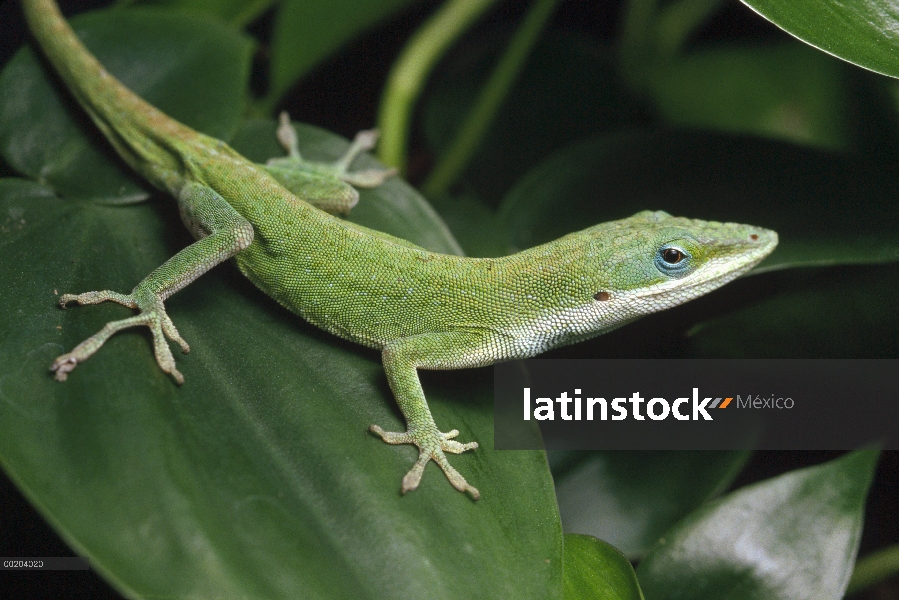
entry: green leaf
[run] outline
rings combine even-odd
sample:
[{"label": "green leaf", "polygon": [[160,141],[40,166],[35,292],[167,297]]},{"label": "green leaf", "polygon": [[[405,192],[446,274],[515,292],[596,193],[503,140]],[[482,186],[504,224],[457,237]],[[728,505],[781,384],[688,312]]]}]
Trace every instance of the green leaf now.
[{"label": "green leaf", "polygon": [[[243,36],[209,19],[151,9],[132,9],[116,11],[100,11],[76,17],[72,23],[80,38],[109,71],[142,97],[173,117],[209,135],[227,139],[237,127],[248,76],[252,44]],[[24,48],[8,63],[0,76],[0,153],[8,164],[22,174],[50,184],[69,198],[88,198],[107,203],[126,203],[140,201],[148,196],[145,186],[111,152],[107,144],[96,144],[97,130],[66,92],[60,93],[59,80],[48,77],[30,48]]]},{"label": "green leaf", "polygon": [[709,598],[724,600],[836,600],[842,597],[849,579],[860,539],[865,501],[878,455],[876,450],[859,450],[826,464],[795,471],[739,490],[694,512],[669,532],[638,566],[637,576],[647,600],[705,600]]},{"label": "green leaf", "polygon": [[461,439],[481,441],[478,452],[453,458],[453,463],[483,492],[477,504],[452,489],[438,470],[429,466],[420,490],[401,498],[398,481],[414,461],[414,448],[388,446],[365,432],[372,422],[392,430],[403,427],[375,354],[336,340],[285,312],[243,280],[231,266],[220,267],[167,302],[171,316],[193,351],[177,361],[188,382],[179,389],[156,367],[145,331],[120,333],[62,384],[52,380],[47,369],[53,358],[112,320],[131,314],[120,306],[104,305],[61,311],[55,306],[56,292],[107,288],[125,290],[187,242],[172,207],[162,212],[148,204],[119,208],[60,200],[36,184],[7,179],[0,189],[0,250],[2,254],[0,311],[0,464],[75,550],[90,557],[93,566],[122,591],[135,597],[400,598],[552,594],[561,577],[561,536],[548,470],[541,452],[512,453],[491,451],[493,425],[489,378],[458,374],[446,381],[425,378],[425,389],[438,424],[461,429]]},{"label": "green leaf", "polygon": [[[703,502],[729,485],[747,460],[749,452],[623,452],[607,451],[580,454],[553,468],[557,497],[564,530],[568,533],[586,534],[605,540],[629,556],[637,556],[646,552],[666,530]],[[566,561],[568,548],[566,540]]]},{"label": "green leaf", "polygon": [[[252,287],[230,264],[219,267],[167,301],[169,314],[191,346],[191,354],[177,359],[187,383],[178,388],[155,364],[147,331],[131,330],[116,335],[62,384],[51,380],[49,362],[109,322],[133,313],[113,303],[59,310],[58,293],[105,289],[126,290],[189,242],[172,200],[115,207],[97,203],[111,192],[89,176],[70,198],[65,183],[0,179],[0,382],[0,465],[65,540],[126,596],[142,598],[354,598],[561,597],[562,535],[544,452],[494,452],[490,372],[426,374],[421,378],[437,423],[482,446],[451,461],[483,494],[478,503],[455,491],[437,469],[429,465],[419,490],[401,497],[399,481],[417,457],[414,447],[387,445],[365,431],[372,422],[394,431],[404,426],[375,352],[346,343],[303,322]],[[376,228],[393,218],[398,235],[451,251],[454,243],[425,202],[397,178],[378,191],[364,191],[361,204],[387,202],[355,218]],[[347,142],[321,132],[303,130],[299,148],[308,156],[334,159]],[[11,126],[10,141],[41,126],[34,114]],[[123,71],[145,69],[144,57],[121,50],[135,61]],[[175,101],[190,103],[189,88]],[[86,162],[85,173],[95,173],[98,166]],[[140,31],[127,42],[140,44]],[[188,79],[202,81],[202,70]]]},{"label": "green leaf", "polygon": [[741,0],[749,7],[788,33],[813,46],[844,60],[870,70],[899,78],[899,58],[896,51],[899,46],[899,8],[891,0],[857,0],[850,2],[840,2],[824,0]]},{"label": "green leaf", "polygon": [[331,53],[364,30],[371,27],[413,1],[411,0],[284,0],[277,15],[271,48],[270,90],[268,96],[269,104],[273,105],[298,79]]},{"label": "green leaf", "polygon": [[899,219],[899,206],[894,200],[899,181],[895,165],[817,151],[766,140],[682,131],[672,132],[634,132],[596,138],[568,147],[533,169],[506,197],[500,209],[500,221],[513,233],[512,248],[528,248],[592,224],[628,216],[644,209],[665,210],[675,215],[712,220],[744,222],[774,229],[780,234],[780,246],[755,272],[803,266],[893,262],[899,260],[899,232],[894,225]]},{"label": "green leaf", "polygon": [[564,550],[564,600],[644,600],[632,567],[625,556],[613,546],[596,538],[582,535],[566,534]]},{"label": "green leaf", "polygon": [[49,377],[49,361],[110,321],[131,313],[113,304],[62,310],[55,306],[56,292],[108,288],[124,290],[190,240],[170,234],[179,223],[173,207],[164,212],[147,203],[121,209],[48,197],[47,188],[14,180],[1,188],[0,214],[11,219],[0,234],[2,289],[0,303],[0,464],[73,549],[90,557],[93,567],[128,595],[137,597],[256,598],[401,598],[553,594],[561,579],[561,537],[548,470],[541,452],[513,453],[491,451],[493,425],[489,378],[460,375],[444,381],[425,378],[425,388],[438,424],[461,429],[460,439],[481,441],[478,452],[452,458],[455,465],[483,492],[477,504],[452,489],[437,468],[429,467],[419,490],[404,497],[399,494],[400,479],[415,459],[413,447],[387,446],[365,431],[372,422],[394,430],[403,425],[382,373],[378,356],[313,329],[257,292],[229,266],[220,267],[168,301],[169,313],[193,349],[178,361],[187,382],[179,389],[156,367],[145,331],[120,333],[61,385]]},{"label": "green leaf", "polygon": [[726,46],[701,50],[673,60],[647,78],[647,86],[661,115],[669,124],[739,133],[750,133],[832,149],[844,148],[847,144],[846,76],[844,64],[801,44],[791,43],[765,47],[742,47]]}]

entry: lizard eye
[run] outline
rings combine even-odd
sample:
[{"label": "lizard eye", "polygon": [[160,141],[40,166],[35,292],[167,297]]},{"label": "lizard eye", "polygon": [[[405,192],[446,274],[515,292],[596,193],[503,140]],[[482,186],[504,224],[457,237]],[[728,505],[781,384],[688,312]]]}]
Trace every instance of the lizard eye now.
[{"label": "lizard eye", "polygon": [[680,262],[684,259],[684,254],[679,250],[672,247],[662,250],[661,255],[662,258],[666,263],[674,265]]},{"label": "lizard eye", "polygon": [[678,246],[669,243],[660,247],[656,253],[654,261],[657,268],[663,273],[669,276],[676,277],[680,277],[688,274],[692,269],[692,258],[689,252]]}]

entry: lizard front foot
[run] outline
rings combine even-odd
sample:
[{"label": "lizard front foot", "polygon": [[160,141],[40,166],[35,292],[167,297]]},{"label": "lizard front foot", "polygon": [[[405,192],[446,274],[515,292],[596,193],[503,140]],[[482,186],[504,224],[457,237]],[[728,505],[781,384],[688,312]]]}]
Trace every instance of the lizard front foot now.
[{"label": "lizard front foot", "polygon": [[444,453],[448,452],[458,454],[478,447],[478,442],[461,443],[453,439],[459,434],[458,429],[445,433],[441,432],[435,428],[424,430],[412,430],[404,432],[387,432],[377,425],[371,425],[369,430],[378,435],[388,444],[413,444],[418,447],[420,452],[419,457],[415,464],[404,477],[402,483],[402,494],[414,490],[418,487],[425,467],[430,460],[434,460],[440,467],[454,488],[461,492],[468,492],[475,501],[480,498],[479,490],[467,483],[463,476],[450,465]]},{"label": "lizard front foot", "polygon": [[82,342],[70,352],[57,357],[50,368],[56,380],[62,382],[66,380],[70,372],[80,363],[85,361],[97,351],[107,339],[120,330],[135,326],[148,325],[153,337],[156,360],[162,370],[172,376],[179,385],[184,383],[184,377],[176,368],[174,358],[166,340],[166,336],[180,345],[182,352],[188,353],[190,349],[187,343],[181,338],[172,322],[166,313],[161,299],[154,294],[147,297],[136,298],[137,294],[125,295],[109,291],[83,293],[79,295],[65,294],[60,297],[59,304],[64,309],[69,302],[76,302],[83,305],[94,304],[109,300],[131,308],[141,309],[140,314],[130,318],[107,323],[100,331]]}]

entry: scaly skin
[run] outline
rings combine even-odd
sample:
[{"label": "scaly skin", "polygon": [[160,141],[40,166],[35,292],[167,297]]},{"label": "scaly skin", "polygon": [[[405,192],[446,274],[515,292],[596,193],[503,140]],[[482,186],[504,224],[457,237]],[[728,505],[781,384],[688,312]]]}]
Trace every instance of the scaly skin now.
[{"label": "scaly skin", "polygon": [[177,198],[183,221],[198,241],[174,256],[125,295],[107,291],[61,296],[60,303],[91,304],[111,300],[139,310],[138,316],[112,323],[55,362],[52,368],[61,381],[118,330],[144,324],[152,330],[159,367],[181,383],[166,337],[189,350],[165,312],[163,301],[220,262],[234,256],[241,271],[266,294],[310,322],[338,336],[381,350],[386,376],[407,423],[406,432],[387,432],[373,424],[370,429],[388,443],[415,443],[420,457],[402,481],[403,493],[417,488],[427,462],[435,460],[455,488],[478,498],[480,494],[448,463],[445,452],[460,453],[478,446],[453,440],[458,431],[441,432],[431,416],[416,369],[453,369],[489,365],[502,360],[529,357],[553,347],[598,335],[646,314],[672,307],[715,289],[750,269],[772,251],[778,240],[775,232],[747,225],[698,221],[647,211],[622,220],[601,224],[510,256],[493,259],[476,259],[433,253],[402,240],[340,220],[309,203],[336,213],[348,211],[359,196],[346,182],[359,186],[378,186],[392,171],[348,172],[354,154],[373,145],[372,134],[362,134],[346,158],[331,166],[306,164],[298,155],[294,131],[283,116],[278,134],[289,155],[263,166],[252,164],[223,143],[187,128],[141,100],[110,75],[82,46],[50,0],[22,0],[34,36],[71,91],[123,158],[149,181]]}]

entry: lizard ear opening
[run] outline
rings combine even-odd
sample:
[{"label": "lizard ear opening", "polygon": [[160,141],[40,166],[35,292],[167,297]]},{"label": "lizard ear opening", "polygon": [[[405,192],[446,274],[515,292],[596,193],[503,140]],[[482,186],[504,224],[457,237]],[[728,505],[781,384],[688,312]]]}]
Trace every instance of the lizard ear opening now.
[{"label": "lizard ear opening", "polygon": [[600,291],[593,295],[593,298],[598,301],[610,301],[611,297],[610,293],[605,291]]}]

